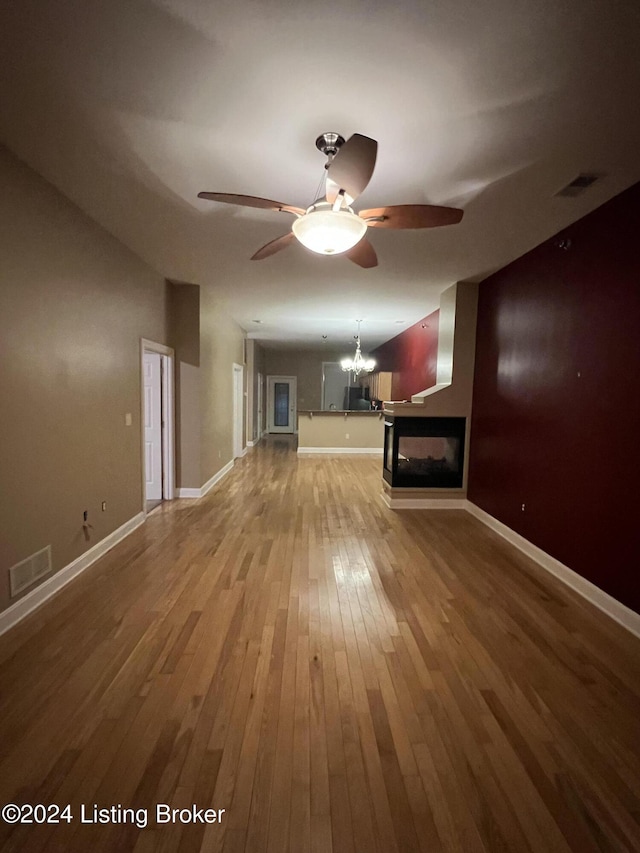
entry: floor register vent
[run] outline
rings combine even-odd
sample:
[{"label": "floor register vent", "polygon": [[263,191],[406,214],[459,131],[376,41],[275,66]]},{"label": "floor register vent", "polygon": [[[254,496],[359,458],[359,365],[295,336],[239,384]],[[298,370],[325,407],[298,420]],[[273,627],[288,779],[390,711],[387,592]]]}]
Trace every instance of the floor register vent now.
[{"label": "floor register vent", "polygon": [[50,572],[52,568],[51,561],[51,546],[49,545],[27,558],[18,563],[9,569],[10,587],[10,594],[13,598],[32,585],[41,578]]}]

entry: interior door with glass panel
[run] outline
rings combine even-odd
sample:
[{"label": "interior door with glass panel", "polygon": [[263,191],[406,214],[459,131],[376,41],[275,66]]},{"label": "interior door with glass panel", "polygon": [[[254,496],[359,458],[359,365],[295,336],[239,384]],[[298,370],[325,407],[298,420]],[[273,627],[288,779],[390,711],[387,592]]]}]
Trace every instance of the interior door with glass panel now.
[{"label": "interior door with glass panel", "polygon": [[294,433],[296,428],[296,377],[288,376],[268,376],[267,386],[268,421],[267,428],[269,433]]}]

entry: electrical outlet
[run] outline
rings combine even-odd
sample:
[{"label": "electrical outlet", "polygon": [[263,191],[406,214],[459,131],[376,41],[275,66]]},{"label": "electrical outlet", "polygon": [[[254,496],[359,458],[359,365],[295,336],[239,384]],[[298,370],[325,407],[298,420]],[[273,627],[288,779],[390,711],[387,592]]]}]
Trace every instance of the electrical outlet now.
[{"label": "electrical outlet", "polygon": [[103,513],[104,512],[105,512],[107,508],[107,505],[106,501],[102,501],[101,507]]},{"label": "electrical outlet", "polygon": [[521,509],[523,513],[525,510],[525,505],[524,502],[521,506]]},{"label": "electrical outlet", "polygon": [[346,439],[349,439],[350,436],[349,433],[346,433],[345,436]]}]

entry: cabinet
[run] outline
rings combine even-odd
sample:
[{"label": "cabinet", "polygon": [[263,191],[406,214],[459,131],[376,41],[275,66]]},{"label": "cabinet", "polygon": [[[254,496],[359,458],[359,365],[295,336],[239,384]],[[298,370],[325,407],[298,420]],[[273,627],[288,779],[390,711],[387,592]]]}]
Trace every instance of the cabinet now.
[{"label": "cabinet", "polygon": [[382,401],[388,401],[392,399],[392,373],[388,372],[376,371],[362,378],[361,382],[362,386],[369,388],[369,398]]}]

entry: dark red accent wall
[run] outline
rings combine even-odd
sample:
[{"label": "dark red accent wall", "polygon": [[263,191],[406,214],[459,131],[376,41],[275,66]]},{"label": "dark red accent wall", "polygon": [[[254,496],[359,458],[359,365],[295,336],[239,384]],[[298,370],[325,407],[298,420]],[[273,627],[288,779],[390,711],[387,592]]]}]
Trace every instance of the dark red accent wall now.
[{"label": "dark red accent wall", "polygon": [[411,400],[411,396],[436,384],[439,310],[436,310],[379,347],[370,354],[376,360],[379,371],[392,372],[392,400]]},{"label": "dark red accent wall", "polygon": [[471,501],[626,605],[640,613],[640,343],[640,183],[562,232],[560,239],[572,241],[567,250],[554,237],[480,284],[468,495]]}]

